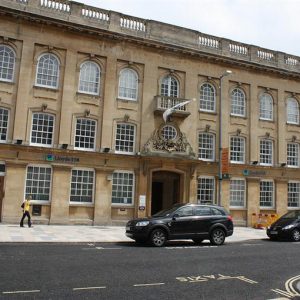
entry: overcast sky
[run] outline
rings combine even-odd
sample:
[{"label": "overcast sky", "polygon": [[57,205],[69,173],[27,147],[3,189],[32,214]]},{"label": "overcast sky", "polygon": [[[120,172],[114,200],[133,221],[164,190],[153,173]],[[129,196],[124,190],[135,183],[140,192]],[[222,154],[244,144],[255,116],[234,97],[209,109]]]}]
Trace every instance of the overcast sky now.
[{"label": "overcast sky", "polygon": [[115,11],[137,17],[159,21],[192,29],[209,34],[270,49],[284,52],[295,55],[300,56],[300,0],[78,0],[76,1],[93,6]]}]

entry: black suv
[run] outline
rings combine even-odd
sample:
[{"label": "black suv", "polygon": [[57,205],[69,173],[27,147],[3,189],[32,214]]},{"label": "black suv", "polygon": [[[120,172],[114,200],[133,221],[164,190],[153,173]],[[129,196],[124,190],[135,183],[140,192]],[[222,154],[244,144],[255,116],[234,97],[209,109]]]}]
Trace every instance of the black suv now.
[{"label": "black suv", "polygon": [[143,243],[148,242],[157,247],[163,246],[167,240],[188,239],[192,239],[196,244],[201,243],[204,239],[209,239],[212,244],[217,245],[221,245],[225,242],[225,237],[233,235],[233,225],[232,218],[224,208],[219,206],[211,205],[185,204],[178,204],[169,209],[161,211],[149,218],[137,219],[130,220],[126,226],[126,235],[139,243]]}]

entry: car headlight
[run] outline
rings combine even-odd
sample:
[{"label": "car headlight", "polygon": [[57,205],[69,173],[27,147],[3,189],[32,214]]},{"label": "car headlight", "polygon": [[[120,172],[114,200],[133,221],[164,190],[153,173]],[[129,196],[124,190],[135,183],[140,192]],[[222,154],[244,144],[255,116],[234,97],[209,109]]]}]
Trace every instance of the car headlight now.
[{"label": "car headlight", "polygon": [[136,226],[137,227],[143,227],[148,225],[149,223],[149,221],[141,221],[137,223]]},{"label": "car headlight", "polygon": [[288,225],[284,227],[283,226],[283,230],[287,230],[292,228],[296,225],[292,224],[289,224],[291,225]]}]

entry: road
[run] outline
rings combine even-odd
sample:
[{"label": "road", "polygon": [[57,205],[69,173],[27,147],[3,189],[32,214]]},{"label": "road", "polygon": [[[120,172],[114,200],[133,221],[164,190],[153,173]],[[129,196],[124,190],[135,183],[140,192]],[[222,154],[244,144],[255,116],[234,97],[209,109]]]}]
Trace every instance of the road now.
[{"label": "road", "polygon": [[252,242],[229,243],[220,247],[212,246],[208,243],[197,246],[190,242],[173,242],[162,248],[139,246],[134,243],[60,244],[25,244],[0,243],[0,299],[131,299],[234,299],[297,299],[295,295],[300,293],[300,243],[280,242],[272,242],[268,240],[257,240]]}]

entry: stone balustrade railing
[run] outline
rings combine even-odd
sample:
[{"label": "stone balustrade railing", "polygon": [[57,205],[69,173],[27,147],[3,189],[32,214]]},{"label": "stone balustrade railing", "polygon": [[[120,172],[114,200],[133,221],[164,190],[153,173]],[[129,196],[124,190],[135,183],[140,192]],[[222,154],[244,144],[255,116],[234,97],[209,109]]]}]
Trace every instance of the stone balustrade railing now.
[{"label": "stone balustrade railing", "polygon": [[125,15],[121,13],[106,10],[71,1],[63,0],[0,0],[0,9],[4,7],[42,16],[59,21],[60,20],[67,21],[81,26],[90,27],[94,29],[105,29],[112,32],[121,33],[125,33],[128,35],[138,36],[150,41],[165,43],[194,51],[200,51],[204,53],[210,53],[219,55],[227,58],[238,59],[245,62],[253,62],[262,66],[270,66],[300,73],[300,57],[295,56],[262,48],[256,46],[245,44],[230,40],[209,35],[173,25],[162,23],[157,21],[147,20]]},{"label": "stone balustrade railing", "polygon": [[[167,96],[163,96],[157,95],[159,96],[155,96],[157,102],[156,103],[156,108],[159,109],[165,110],[166,109],[174,107],[176,105],[184,102],[188,100],[187,99],[172,97]],[[177,111],[186,111],[186,105],[182,106],[181,106],[175,109]]]}]

